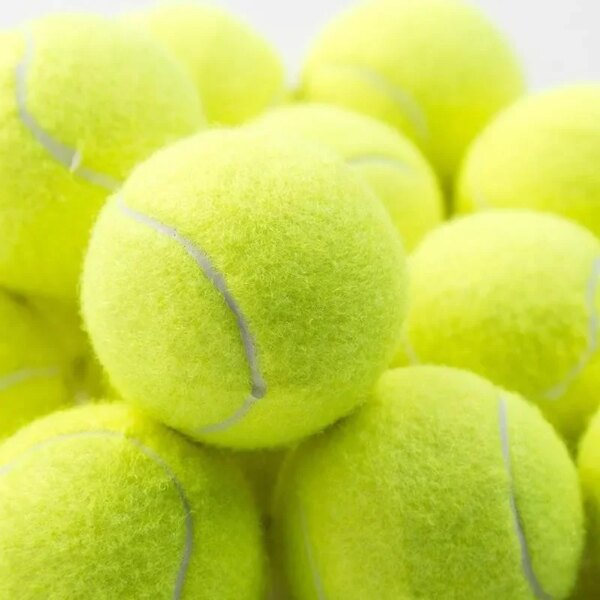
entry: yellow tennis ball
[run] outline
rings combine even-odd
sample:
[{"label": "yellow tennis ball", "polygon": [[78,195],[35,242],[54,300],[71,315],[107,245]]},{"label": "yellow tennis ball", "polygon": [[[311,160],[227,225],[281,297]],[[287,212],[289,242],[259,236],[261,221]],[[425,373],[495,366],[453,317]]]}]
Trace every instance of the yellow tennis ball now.
[{"label": "yellow tennis ball", "polygon": [[456,211],[469,212],[493,208],[528,208],[561,214],[591,229],[596,235],[600,234],[600,132],[600,84],[583,84],[568,86],[526,98],[507,110],[485,129],[468,152],[457,187]]},{"label": "yellow tennis ball", "polygon": [[527,211],[491,211],[458,219],[440,227],[425,240],[410,258],[411,304],[406,324],[407,347],[414,360],[469,369],[505,387],[515,390],[538,405],[570,442],[576,441],[599,403],[600,357],[597,351],[600,301],[600,241],[587,230],[565,219],[552,215]]},{"label": "yellow tennis ball", "polygon": [[72,401],[68,358],[61,347],[52,336],[45,322],[27,304],[0,291],[0,439],[8,436],[30,421],[64,406]]},{"label": "yellow tennis ball", "polygon": [[361,2],[336,17],[315,42],[305,66],[301,93],[307,99],[338,104],[369,114],[393,125],[416,141],[429,157],[446,183],[452,178],[469,143],[496,112],[516,99],[525,89],[521,67],[504,37],[479,9],[460,0],[379,0]]},{"label": "yellow tennis ball", "polygon": [[239,124],[255,116],[284,97],[284,73],[281,61],[273,47],[251,27],[236,16],[212,4],[201,2],[178,1],[159,4],[150,10],[126,16],[128,20],[145,28],[169,49],[187,69],[197,86],[209,121],[219,124]]},{"label": "yellow tennis ball", "polygon": [[588,534],[587,539],[587,545],[584,557],[582,573],[579,582],[578,593],[573,596],[578,600],[591,600],[598,597],[600,593],[600,413],[597,413],[591,421],[590,425],[580,443],[578,455],[578,471],[586,509]]},{"label": "yellow tennis ball", "polygon": [[427,232],[441,223],[444,215],[444,203],[440,186],[432,169],[420,152],[411,142],[383,123],[360,114],[329,105],[309,104],[297,104],[273,110],[257,121],[255,125],[277,131],[299,135],[326,145],[337,152],[355,169],[362,175],[386,207],[408,250],[414,248]]},{"label": "yellow tennis ball", "polygon": [[327,426],[362,402],[391,359],[399,337],[404,314],[405,280],[402,244],[387,213],[365,183],[336,154],[311,142],[251,129],[217,130],[196,136],[168,148],[137,168],[123,189],[103,210],[93,232],[85,266],[82,288],[83,314],[97,354],[123,399],[143,407],[160,420],[198,440],[243,449],[284,445]]},{"label": "yellow tennis ball", "polygon": [[28,295],[52,296],[75,302],[82,258],[92,224],[107,195],[116,189],[136,164],[167,143],[196,131],[203,123],[200,102],[191,80],[173,57],[148,36],[127,26],[94,16],[57,15],[33,22],[22,31],[0,33],[0,229],[3,233],[0,248],[0,284]]},{"label": "yellow tennis ball", "polygon": [[205,449],[119,404],[84,407],[53,415],[30,426],[0,446],[0,598],[86,598],[94,600],[113,598],[211,598],[261,600],[264,586],[264,552],[258,514],[241,474]]},{"label": "yellow tennis ball", "polygon": [[396,600],[400,598],[436,598],[533,600],[540,598],[566,599],[575,582],[583,543],[583,512],[575,468],[563,443],[534,406],[470,373],[441,367],[415,367],[386,373],[376,388],[373,399],[346,421],[301,445],[286,461],[277,494],[277,538],[292,593],[297,600],[324,598]]}]

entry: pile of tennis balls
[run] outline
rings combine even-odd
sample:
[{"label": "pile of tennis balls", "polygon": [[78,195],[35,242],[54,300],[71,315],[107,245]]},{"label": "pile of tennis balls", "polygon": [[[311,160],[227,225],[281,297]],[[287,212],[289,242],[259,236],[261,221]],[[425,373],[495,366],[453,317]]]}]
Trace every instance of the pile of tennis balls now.
[{"label": "pile of tennis balls", "polygon": [[174,2],[114,18],[75,14],[49,15],[0,36],[0,600],[276,600],[590,600],[600,598],[600,412],[600,298],[600,82],[528,94],[522,67],[505,37],[476,7],[461,0],[372,0],[353,5],[332,20],[311,45],[299,87],[287,90],[282,63],[269,43],[238,17],[206,3]]}]

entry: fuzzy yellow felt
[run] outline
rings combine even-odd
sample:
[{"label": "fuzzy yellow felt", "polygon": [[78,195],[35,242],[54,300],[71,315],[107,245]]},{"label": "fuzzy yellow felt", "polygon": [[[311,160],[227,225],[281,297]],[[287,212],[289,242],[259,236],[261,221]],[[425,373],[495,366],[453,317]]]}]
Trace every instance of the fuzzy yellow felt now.
[{"label": "fuzzy yellow felt", "polygon": [[524,86],[521,68],[506,39],[479,9],[461,0],[376,0],[363,1],[340,14],[325,28],[312,47],[304,71],[301,94],[306,99],[338,104],[369,114],[398,128],[416,141],[427,154],[446,183],[451,180],[469,143],[497,111],[513,101],[523,92]]},{"label": "fuzzy yellow felt", "polygon": [[0,447],[0,597],[7,598],[60,600],[83,597],[93,600],[117,598],[261,600],[264,587],[264,554],[258,515],[253,499],[239,472],[207,450],[120,404],[83,407],[52,415],[29,426]]},{"label": "fuzzy yellow felt", "polygon": [[64,406],[73,399],[70,385],[69,358],[60,345],[54,338],[46,322],[26,303],[0,291],[0,439],[9,436],[23,425],[36,418]]},{"label": "fuzzy yellow felt", "polygon": [[128,15],[127,19],[145,28],[171,51],[188,70],[199,92],[209,121],[216,124],[239,124],[255,116],[270,106],[284,100],[284,73],[282,63],[274,48],[249,25],[234,15],[208,2],[175,1],[160,3],[148,11]]},{"label": "fuzzy yellow felt", "polygon": [[0,284],[22,293],[55,297],[75,302],[82,258],[92,223],[109,193],[117,188],[136,164],[164,145],[199,129],[204,122],[200,102],[191,80],[175,59],[149,36],[124,25],[100,17],[76,15],[53,15],[31,23],[21,30],[0,33],[0,229],[3,238],[0,247]]},{"label": "fuzzy yellow felt", "polygon": [[583,513],[575,468],[563,443],[536,408],[519,398],[468,372],[441,367],[414,367],[387,372],[376,389],[373,400],[344,422],[302,444],[286,463],[277,491],[277,538],[293,597],[298,600],[325,598],[396,600],[401,599],[457,599],[565,600],[574,585],[583,543]]},{"label": "fuzzy yellow felt", "polygon": [[330,105],[318,104],[296,104],[273,110],[257,121],[255,125],[277,131],[299,135],[326,145],[337,152],[358,172],[362,175],[386,207],[408,250],[412,250],[426,233],[441,223],[444,216],[444,199],[434,171],[417,148],[406,138],[383,123],[364,115]]},{"label": "fuzzy yellow felt", "polygon": [[120,194],[111,200],[96,223],[86,261],[82,290],[83,314],[98,356],[123,399],[141,406],[161,420],[199,440],[244,449],[284,445],[327,426],[362,402],[394,353],[403,319],[405,292],[404,257],[400,240],[386,211],[367,185],[337,155],[311,142],[252,129],[218,130],[198,135],[162,151],[137,169]]},{"label": "fuzzy yellow felt", "polygon": [[540,407],[571,444],[578,439],[599,402],[600,358],[598,351],[598,311],[600,307],[600,242],[586,229],[558,216],[528,211],[487,211],[455,220],[439,228],[429,236],[411,257],[411,306],[406,325],[406,351],[413,361],[466,368],[487,377],[497,384],[517,391]]},{"label": "fuzzy yellow felt", "polygon": [[600,127],[600,84],[580,84],[561,88],[529,97],[508,109],[484,130],[468,152],[457,187],[455,205],[457,212],[465,213],[493,208],[527,208],[559,214],[582,224],[600,236]]}]

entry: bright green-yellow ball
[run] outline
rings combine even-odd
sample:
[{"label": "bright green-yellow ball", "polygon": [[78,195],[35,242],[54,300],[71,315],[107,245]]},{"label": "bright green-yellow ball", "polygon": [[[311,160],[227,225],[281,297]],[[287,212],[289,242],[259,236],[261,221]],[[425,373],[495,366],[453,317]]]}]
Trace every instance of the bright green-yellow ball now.
[{"label": "bright green-yellow ball", "polygon": [[442,222],[445,210],[442,192],[433,170],[417,148],[406,138],[385,124],[367,116],[330,105],[318,104],[296,104],[273,110],[257,121],[256,126],[301,136],[326,145],[340,154],[352,168],[362,175],[385,206],[409,251],[417,245],[426,233]]},{"label": "bright green-yellow ball", "polygon": [[406,289],[402,243],[384,207],[362,179],[333,152],[307,141],[250,128],[207,132],[165,149],[137,168],[119,195],[108,202],[94,228],[85,266],[82,289],[83,314],[97,355],[123,399],[144,408],[158,419],[196,439],[240,449],[252,449],[289,444],[334,422],[363,402],[396,350],[404,315]]},{"label": "bright green-yellow ball", "polygon": [[70,384],[70,363],[69,358],[43,319],[28,304],[0,291],[0,439],[7,437],[24,425],[36,418],[58,409],[72,402],[72,390]]},{"label": "bright green-yellow ball", "polygon": [[82,407],[53,415],[30,425],[0,448],[0,597],[57,600],[83,598],[94,600],[121,598],[262,600],[264,581],[264,553],[257,509],[241,474],[224,461],[168,429],[120,404]]},{"label": "bright green-yellow ball", "polygon": [[554,215],[514,210],[485,212],[451,221],[430,234],[410,258],[411,304],[406,324],[405,354],[415,362],[441,364],[472,370],[506,388],[515,390],[537,405],[571,444],[578,439],[599,403],[600,359],[598,352],[598,312],[600,308],[600,241],[587,230],[570,221]]},{"label": "bright green-yellow ball", "polygon": [[467,155],[458,184],[455,203],[457,212],[464,213],[496,208],[527,208],[559,214],[575,221],[600,235],[600,131],[600,84],[581,84],[568,86],[526,98],[504,112],[478,137]]},{"label": "bright green-yellow ball", "polygon": [[244,122],[284,99],[284,72],[281,60],[272,46],[248,24],[229,12],[210,3],[204,2],[175,1],[162,3],[147,11],[131,15],[126,18],[145,28],[177,57],[189,72],[200,94],[209,121],[215,124],[233,125]]},{"label": "bright green-yellow ball", "polygon": [[378,0],[361,2],[340,14],[324,29],[310,51],[302,80],[302,96],[309,100],[338,104],[371,115],[396,127],[417,142],[429,157],[445,182],[451,181],[470,142],[496,113],[522,94],[524,85],[521,67],[504,36],[479,9],[461,0]]},{"label": "bright green-yellow ball", "polygon": [[82,260],[92,224],[107,196],[118,187],[136,164],[164,145],[195,132],[203,125],[204,120],[198,95],[189,77],[175,59],[149,36],[130,27],[100,17],[79,15],[53,15],[30,23],[21,31],[1,32],[0,37],[0,230],[0,285],[26,295],[55,297],[75,303]]},{"label": "bright green-yellow ball", "polygon": [[284,561],[292,597],[299,600],[325,598],[396,600],[404,598],[479,600],[483,599],[537,600],[541,598],[566,599],[575,584],[583,542],[583,512],[575,468],[563,443],[537,409],[522,399],[468,372],[440,367],[415,367],[387,372],[375,390],[372,400],[348,419],[300,446],[286,463],[277,491],[277,553]]}]

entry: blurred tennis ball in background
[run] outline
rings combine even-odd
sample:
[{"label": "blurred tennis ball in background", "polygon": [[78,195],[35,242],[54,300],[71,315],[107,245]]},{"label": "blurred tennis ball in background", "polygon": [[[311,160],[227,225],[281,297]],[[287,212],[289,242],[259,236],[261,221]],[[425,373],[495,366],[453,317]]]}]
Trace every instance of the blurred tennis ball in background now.
[{"label": "blurred tennis ball in background", "polygon": [[412,250],[427,232],[442,222],[445,208],[442,192],[433,170],[419,151],[412,143],[388,126],[372,118],[330,105],[308,104],[298,104],[275,109],[259,119],[256,123],[258,127],[298,135],[326,145],[340,154],[346,162],[362,175],[385,206],[401,236],[407,250]]},{"label": "blurred tennis ball in background", "polygon": [[284,71],[281,61],[274,48],[247,24],[236,16],[210,3],[174,1],[162,3],[147,11],[127,15],[126,19],[145,28],[173,52],[190,73],[200,94],[209,122],[230,125],[239,124],[255,116],[284,98]]},{"label": "blurred tennis ball in background", "polygon": [[503,113],[485,129],[469,151],[458,183],[455,203],[457,212],[468,212],[493,208],[526,208],[557,213],[580,223],[600,236],[600,127],[600,84],[579,84],[565,87],[531,96],[521,101]]},{"label": "blurred tennis ball in background", "polygon": [[198,95],[189,77],[175,59],[150,37],[132,28],[100,17],[77,15],[53,15],[30,23],[23,31],[3,32],[0,37],[0,229],[3,238],[0,247],[0,284],[23,294],[51,296],[75,302],[82,258],[92,224],[107,195],[116,189],[136,164],[162,146],[198,130],[204,122]]},{"label": "blurred tennis ball in background", "polygon": [[249,128],[236,130],[217,130],[192,137],[161,152],[137,168],[119,195],[110,200],[96,224],[86,260],[82,291],[83,314],[97,355],[123,399],[143,407],[158,419],[196,439],[244,450],[285,445],[327,426],[363,402],[395,352],[404,316],[406,286],[402,243],[384,207],[364,181],[333,152],[309,141]]},{"label": "blurred tennis ball in background", "polygon": [[27,304],[0,291],[0,440],[10,435],[22,426],[40,416],[47,414],[72,402],[72,394],[70,386],[70,364],[67,355],[53,337],[50,331],[38,314],[31,310]]},{"label": "blurred tennis ball in background", "polygon": [[469,144],[495,113],[518,98],[524,91],[522,68],[506,39],[478,8],[460,0],[378,0],[359,3],[346,10],[329,24],[314,43],[305,66],[301,93],[305,99],[342,105],[373,116],[394,126],[416,141],[432,162],[446,185],[452,179]]},{"label": "blurred tennis ball in background", "polygon": [[277,492],[276,511],[277,555],[283,558],[293,598],[299,599],[328,598],[393,600],[410,597],[439,598],[529,600],[533,598],[566,599],[574,586],[583,544],[583,512],[575,468],[562,441],[535,407],[469,372],[439,367],[415,367],[387,372],[378,384],[372,400],[343,422],[300,445],[285,463]]},{"label": "blurred tennis ball in background", "polygon": [[264,589],[264,553],[258,514],[251,495],[240,473],[205,449],[191,443],[174,432],[119,404],[84,407],[56,414],[39,421],[18,433],[0,448],[0,586],[1,598],[34,597],[105,599],[131,597],[164,598],[211,598],[261,600]]},{"label": "blurred tennis ball in background", "polygon": [[563,218],[547,214],[516,210],[512,211],[491,211],[457,219],[440,227],[425,240],[410,259],[411,303],[406,325],[407,355],[420,362],[447,365],[471,370],[508,389],[514,389],[535,403],[571,444],[576,442],[599,403],[600,359],[598,352],[598,312],[600,305],[600,241],[587,230]]}]

